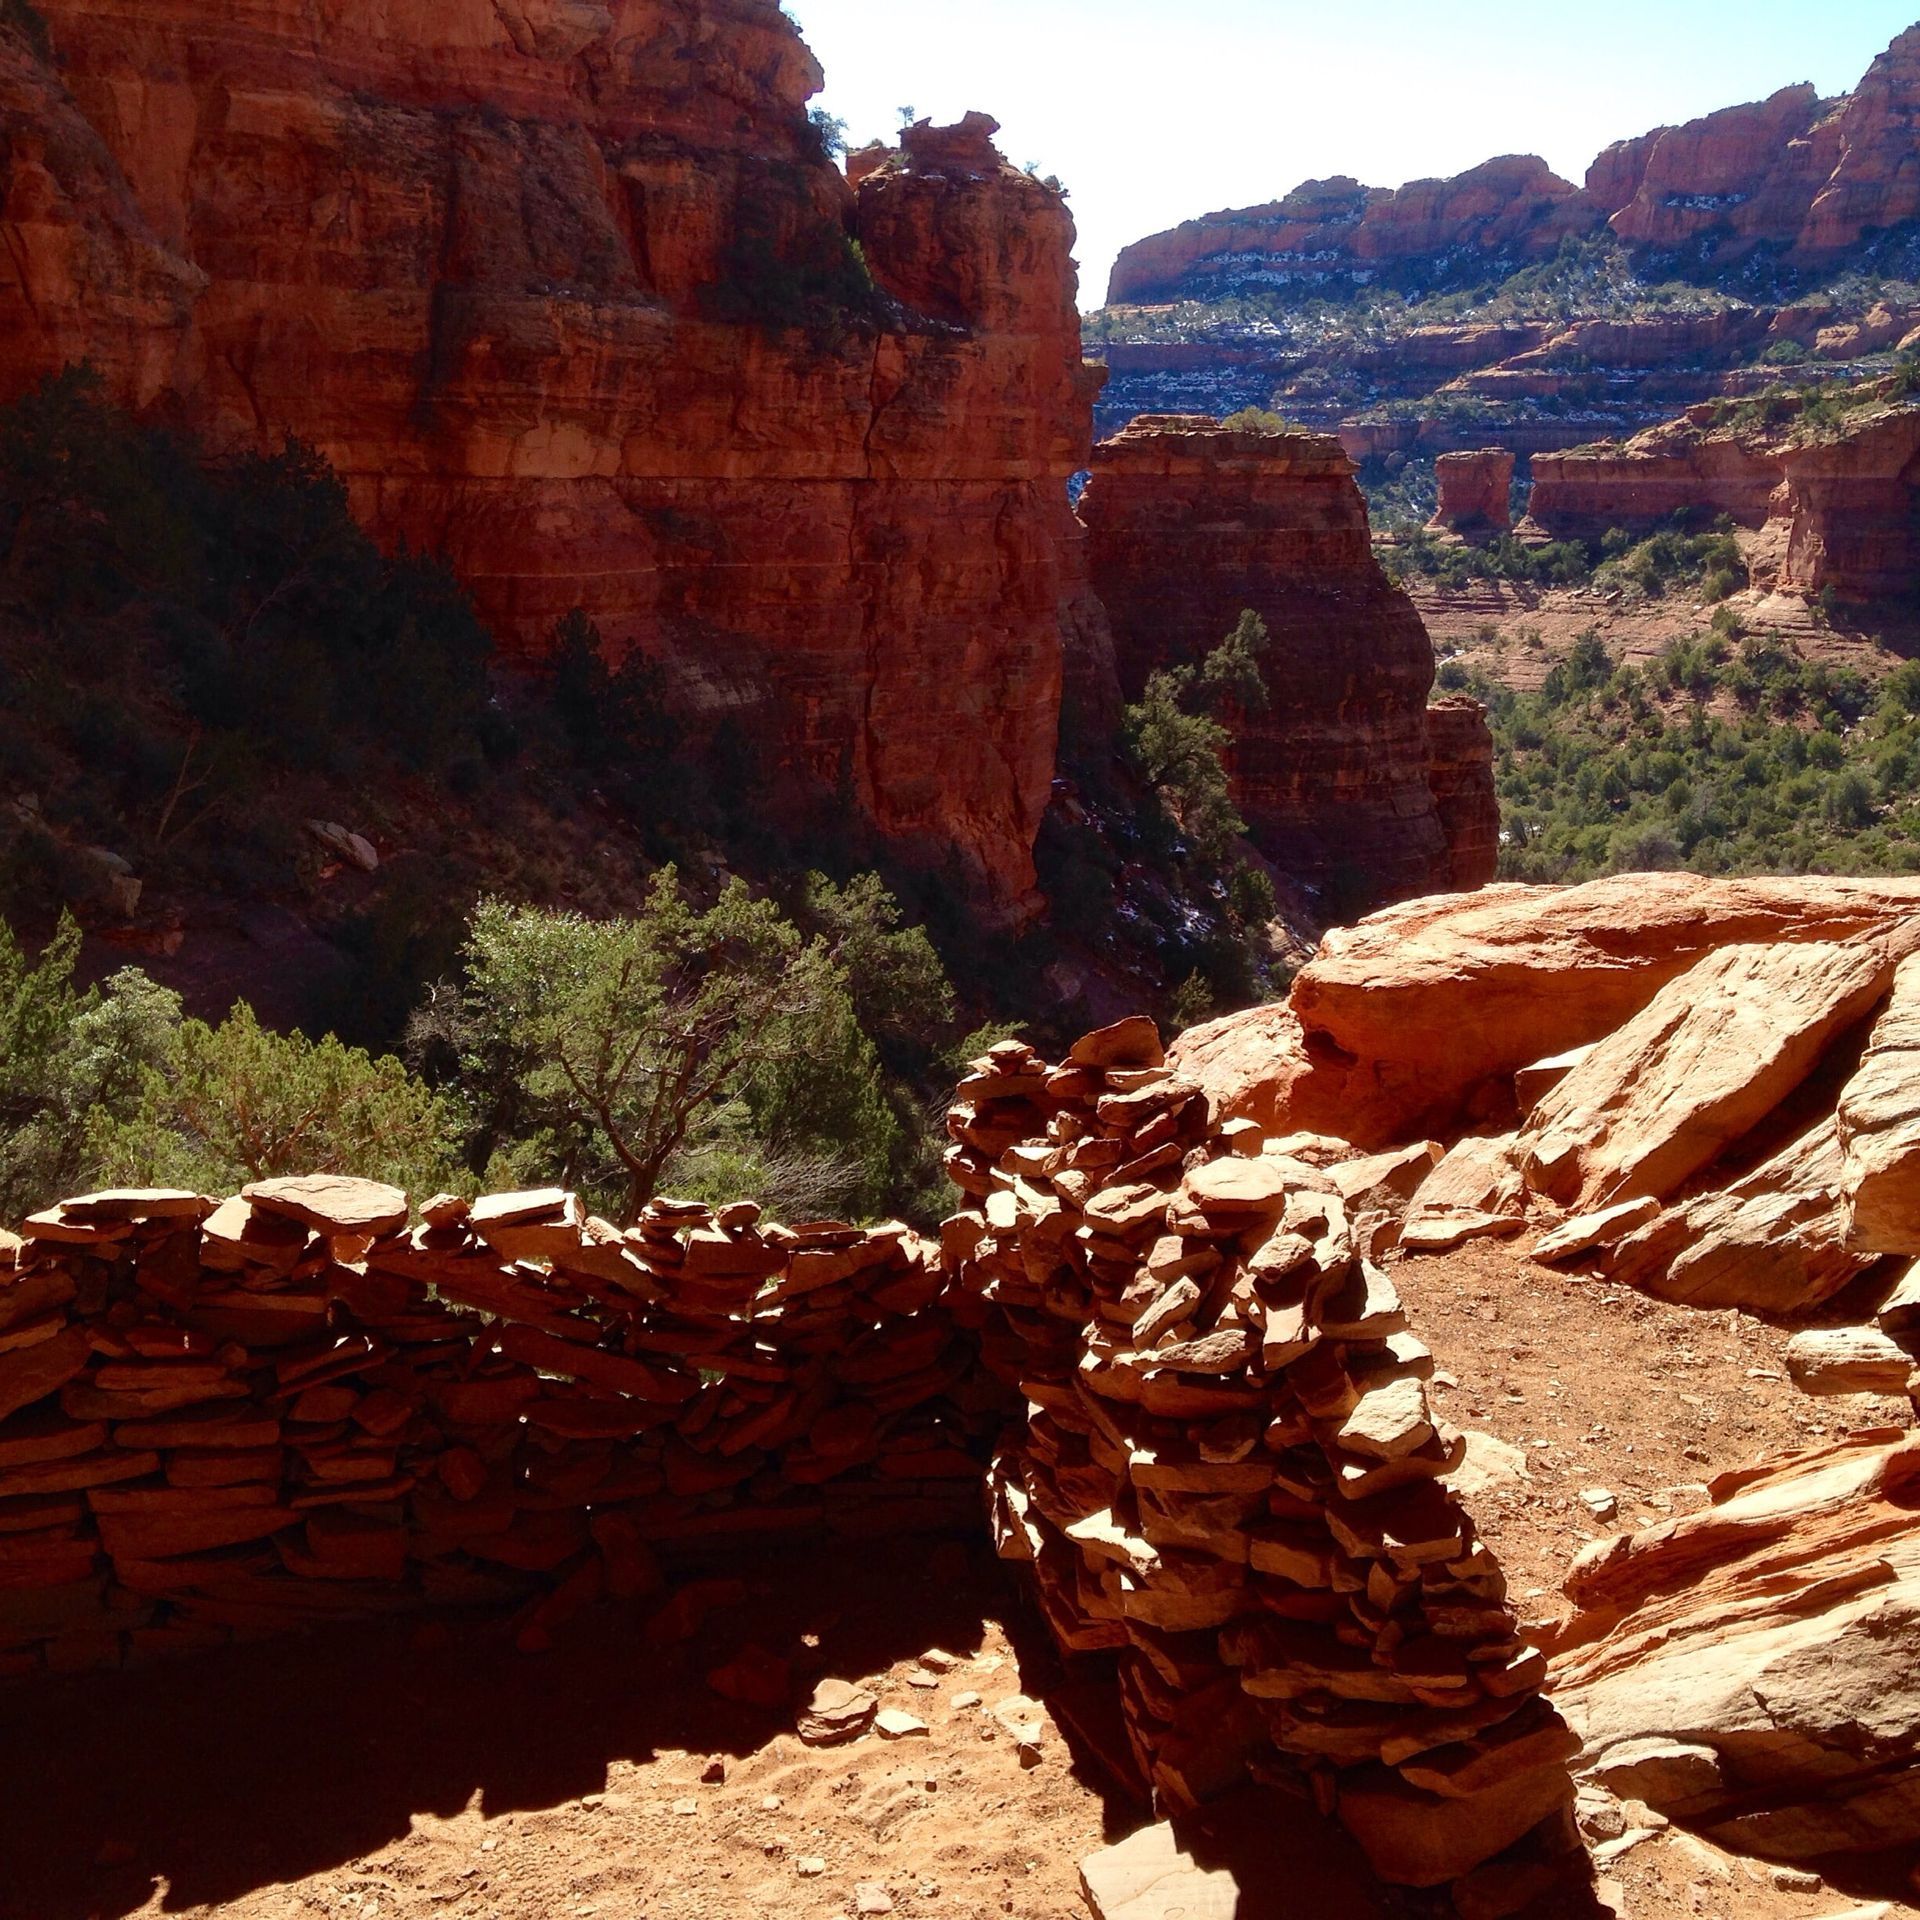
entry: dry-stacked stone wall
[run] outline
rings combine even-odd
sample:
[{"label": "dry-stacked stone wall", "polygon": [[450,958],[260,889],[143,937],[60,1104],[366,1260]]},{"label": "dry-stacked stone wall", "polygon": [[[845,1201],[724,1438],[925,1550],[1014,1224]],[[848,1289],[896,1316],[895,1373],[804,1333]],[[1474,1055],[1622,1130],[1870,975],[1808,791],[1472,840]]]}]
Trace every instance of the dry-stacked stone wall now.
[{"label": "dry-stacked stone wall", "polygon": [[102,1665],[350,1616],[430,1604],[524,1605],[521,1635],[533,1645],[557,1616],[604,1593],[638,1594],[660,1582],[659,1562],[789,1535],[869,1535],[977,1524],[982,1467],[1006,1409],[944,1305],[938,1247],[904,1227],[762,1226],[758,1209],[657,1202],[623,1234],[558,1190],[430,1201],[416,1224],[400,1191],[359,1180],[264,1181],[219,1204],[185,1192],[104,1193],[64,1203],[0,1240],[0,1677]]},{"label": "dry-stacked stone wall", "polygon": [[1202,1090],[1164,1068],[1157,1034],[1144,1019],[1087,1038],[1057,1067],[1010,1042],[979,1063],[951,1112],[949,1169],[971,1201],[944,1229],[947,1264],[987,1311],[980,1333],[987,1365],[1028,1403],[993,1465],[990,1497],[1001,1552],[1030,1564],[1053,1633],[1069,1651],[1115,1655],[1128,1732],[1161,1804],[1179,1810],[1252,1778],[1309,1787],[1359,1838],[1385,1877],[1413,1884],[1450,1882],[1529,1836],[1544,1861],[1566,1840],[1571,1734],[1539,1694],[1545,1664],[1519,1635],[1500,1571],[1445,1481],[1462,1447],[1435,1419],[1424,1384],[1433,1368],[1380,1264],[1396,1233],[1394,1204],[1432,1164],[1423,1152],[1358,1159],[1331,1142],[1268,1141],[1250,1121],[1215,1128]]},{"label": "dry-stacked stone wall", "polygon": [[1432,1149],[1369,1157],[1330,1139],[1268,1140],[1250,1120],[1215,1125],[1203,1090],[1166,1068],[1150,1021],[1089,1035],[1058,1067],[1014,1041],[977,1060],[951,1111],[949,1169],[967,1200],[934,1244],[904,1226],[767,1225],[756,1208],[657,1201],[621,1232],[557,1189],[410,1205],[397,1189],[331,1175],[260,1182],[221,1202],[182,1192],[109,1192],[64,1202],[0,1239],[0,1678],[115,1664],[353,1616],[427,1605],[515,1606],[526,1646],[579,1605],[661,1586],[666,1567],[770,1542],[977,1527],[986,1506],[1002,1553],[1030,1565],[1041,1608],[1065,1651],[1108,1666],[1138,1763],[1163,1810],[1190,1808],[1251,1779],[1305,1793],[1347,1823],[1386,1879],[1437,1887],[1475,1871],[1549,1872],[1569,1831],[1568,1730],[1539,1694],[1544,1663],[1519,1635],[1500,1571],[1445,1482],[1462,1449],[1428,1405],[1430,1364],[1382,1266]]}]

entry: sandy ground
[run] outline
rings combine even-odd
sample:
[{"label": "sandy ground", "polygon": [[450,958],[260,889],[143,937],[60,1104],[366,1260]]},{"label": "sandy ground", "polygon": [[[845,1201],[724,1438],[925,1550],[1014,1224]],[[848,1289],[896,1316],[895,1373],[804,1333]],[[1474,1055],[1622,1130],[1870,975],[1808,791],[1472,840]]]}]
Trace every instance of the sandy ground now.
[{"label": "sandy ground", "polygon": [[[917,1920],[1082,1920],[1078,1861],[1142,1822],[1124,1799],[1109,1805],[1076,1769],[1067,1740],[1049,1720],[1037,1765],[1027,1766],[990,1709],[1057,1677],[1050,1651],[989,1554],[916,1543],[764,1565],[741,1603],[717,1610],[691,1644],[649,1645],[645,1609],[605,1609],[576,1623],[546,1656],[516,1655],[496,1626],[393,1623],[126,1675],[93,1676],[9,1697],[0,1790],[0,1912],[9,1920],[114,1920],[126,1914],[234,1915],[237,1920],[425,1920],[744,1920],[748,1916],[833,1920],[887,1910]],[[802,1699],[822,1673],[868,1681],[881,1701],[929,1723],[925,1736],[809,1749],[792,1734],[793,1715],[731,1704],[708,1689],[705,1674],[752,1643],[792,1658]],[[929,1649],[957,1657],[944,1674],[919,1666]]]},{"label": "sandy ground", "polygon": [[[1505,1443],[1494,1474],[1465,1496],[1483,1534],[1501,1560],[1521,1616],[1539,1621],[1565,1610],[1559,1582],[1578,1548],[1598,1535],[1650,1524],[1703,1499],[1703,1484],[1721,1471],[1851,1430],[1913,1424],[1909,1403],[1870,1396],[1812,1399],[1787,1379],[1783,1349],[1800,1326],[1857,1324],[1869,1310],[1873,1278],[1791,1327],[1740,1314],[1672,1306],[1596,1279],[1547,1270],[1525,1259],[1525,1236],[1514,1242],[1480,1241],[1448,1254],[1401,1261],[1392,1272],[1418,1334],[1435,1351],[1435,1406],[1451,1425]],[[1885,1919],[1920,1915],[1920,1906],[1897,1864],[1833,1871],[1839,1884],[1800,1891],[1775,1888],[1769,1868],[1737,1859],[1674,1830],[1643,1843],[1605,1870],[1622,1888],[1624,1920],[1822,1920],[1886,1900]],[[1604,1488],[1619,1502],[1618,1519],[1599,1522],[1580,1495]],[[1526,1477],[1501,1477],[1518,1459]]]}]

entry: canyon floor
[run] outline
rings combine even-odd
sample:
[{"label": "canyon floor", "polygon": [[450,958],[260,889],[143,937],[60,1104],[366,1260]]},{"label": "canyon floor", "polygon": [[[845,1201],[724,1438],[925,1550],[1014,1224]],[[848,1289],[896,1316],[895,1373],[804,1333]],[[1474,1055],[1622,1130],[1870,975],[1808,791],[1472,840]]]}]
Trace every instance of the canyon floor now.
[{"label": "canyon floor", "polygon": [[[1495,580],[1454,593],[1417,581],[1408,590],[1440,654],[1523,693],[1537,690],[1582,633],[1597,631],[1612,658],[1627,665],[1646,666],[1673,644],[1708,632],[1715,608],[1685,594],[1633,602],[1589,588],[1537,588]],[[1802,601],[1748,594],[1728,603],[1750,631],[1776,633],[1792,643],[1807,659],[1851,668],[1873,679],[1920,650],[1920,633],[1892,620],[1865,626],[1824,622]]]}]

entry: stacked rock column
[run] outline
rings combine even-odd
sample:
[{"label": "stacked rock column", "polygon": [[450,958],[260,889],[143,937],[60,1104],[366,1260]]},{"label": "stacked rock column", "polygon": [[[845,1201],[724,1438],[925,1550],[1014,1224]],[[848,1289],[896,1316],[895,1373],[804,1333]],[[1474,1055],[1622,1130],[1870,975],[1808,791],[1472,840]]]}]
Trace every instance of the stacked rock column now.
[{"label": "stacked rock column", "polygon": [[1351,1217],[1335,1178],[1241,1122],[1216,1131],[1202,1090],[1166,1070],[1152,1023],[1137,1020],[1083,1040],[1057,1068],[1012,1042],[978,1061],[952,1113],[950,1171],[973,1202],[944,1227],[947,1263],[980,1306],[986,1362],[1027,1398],[1028,1424],[996,1457],[991,1488],[1000,1551],[1031,1565],[1052,1631],[1069,1651],[1116,1650],[1129,1732],[1159,1803],[1177,1812],[1252,1777],[1306,1787],[1355,1834],[1385,1878],[1419,1886],[1453,1882],[1538,1829],[1549,1850],[1565,1836],[1572,1736],[1539,1694],[1545,1663],[1519,1637],[1499,1569],[1444,1481],[1462,1446],[1435,1421],[1424,1386],[1432,1365],[1379,1264],[1394,1231],[1388,1215]]}]

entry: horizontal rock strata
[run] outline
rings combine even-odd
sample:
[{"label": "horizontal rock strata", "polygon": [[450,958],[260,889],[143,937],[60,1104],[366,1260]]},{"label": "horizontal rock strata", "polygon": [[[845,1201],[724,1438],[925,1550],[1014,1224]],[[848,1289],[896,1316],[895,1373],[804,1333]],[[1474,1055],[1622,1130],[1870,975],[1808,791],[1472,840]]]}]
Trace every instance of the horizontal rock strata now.
[{"label": "horizontal rock strata", "polygon": [[1096,376],[1082,370],[1068,215],[1059,195],[999,158],[983,118],[951,131],[916,127],[854,189],[829,160],[805,116],[820,70],[774,0],[615,0],[604,6],[452,0],[433,8],[255,6],[243,23],[211,0],[95,6],[55,0],[44,9],[52,58],[0,33],[0,167],[1,395],[88,358],[119,401],[158,408],[223,448],[305,440],[333,463],[375,533],[446,555],[505,645],[530,654],[575,606],[595,619],[612,654],[655,657],[696,730],[738,729],[782,805],[854,803],[871,828],[909,856],[959,864],[976,894],[1009,913],[1032,907],[1030,850],[1054,771],[1064,613],[1084,592],[1064,487],[1086,460]]},{"label": "horizontal rock strata", "polygon": [[1352,464],[1331,437],[1227,430],[1202,417],[1144,418],[1097,447],[1081,504],[1092,584],[1110,616],[1120,685],[1135,700],[1154,670],[1204,658],[1250,609],[1264,620],[1272,641],[1262,663],[1266,708],[1230,716],[1233,795],[1259,849],[1288,872],[1324,887],[1338,915],[1449,886],[1476,887],[1493,877],[1498,832],[1490,749],[1464,707],[1431,722],[1427,704],[1434,673],[1431,645],[1410,600],[1379,569]]}]

